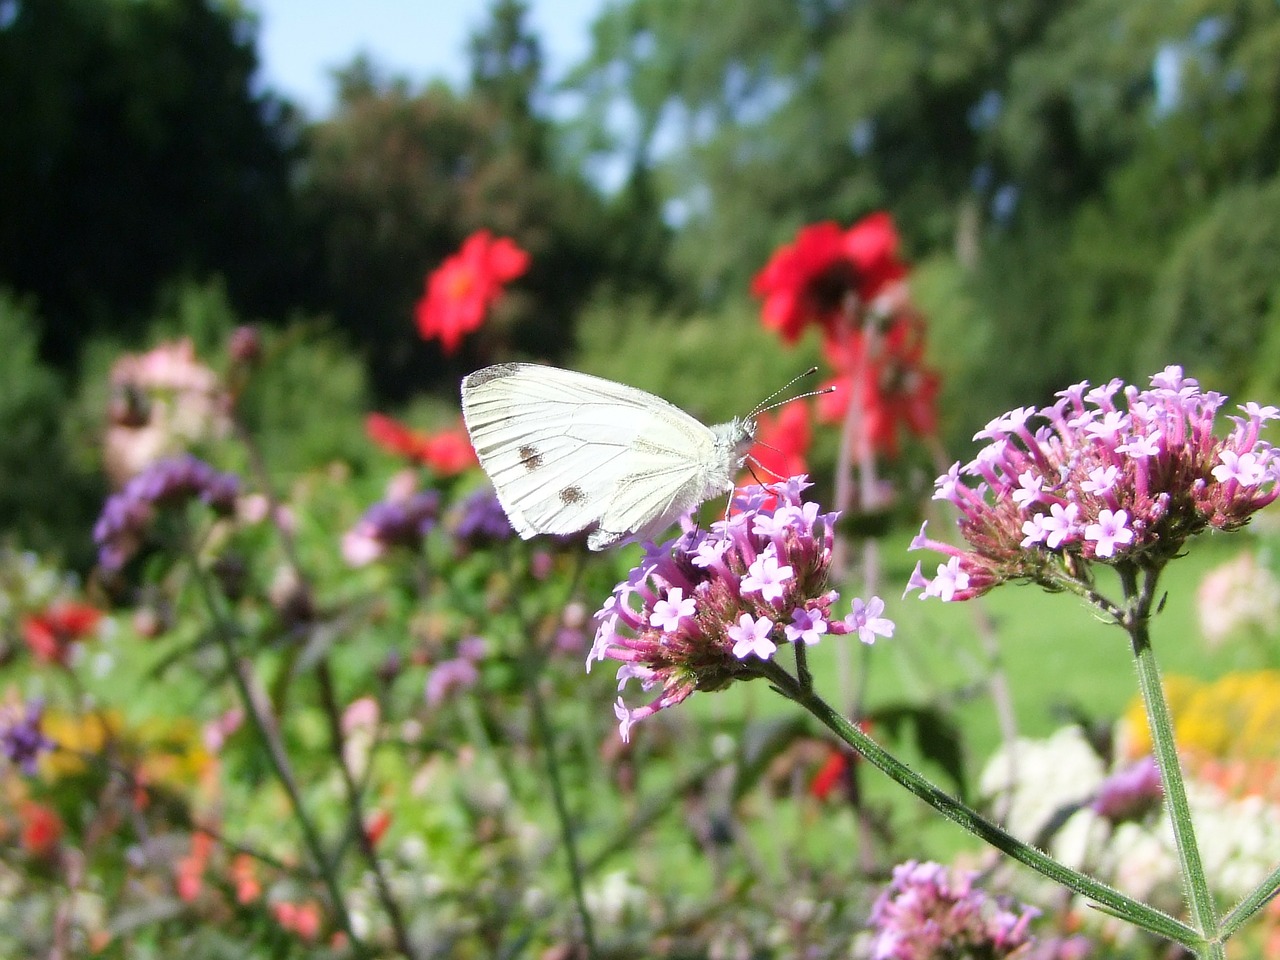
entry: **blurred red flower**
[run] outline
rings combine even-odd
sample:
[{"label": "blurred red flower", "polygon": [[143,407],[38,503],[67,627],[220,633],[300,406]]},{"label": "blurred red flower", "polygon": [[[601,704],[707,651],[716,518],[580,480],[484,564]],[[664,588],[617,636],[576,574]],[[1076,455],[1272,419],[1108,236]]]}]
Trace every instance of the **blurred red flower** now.
[{"label": "blurred red flower", "polygon": [[278,901],[271,907],[276,920],[281,927],[294,933],[305,942],[314,942],[318,936],[321,922],[321,916],[318,904],[312,901],[295,904],[287,901]]},{"label": "blurred red flower", "polygon": [[763,298],[762,317],[765,326],[775,330],[788,342],[795,341],[808,323],[829,324],[843,307],[845,295],[857,286],[851,262],[845,254],[842,234],[836,222],[824,222],[801,228],[793,243],[780,248],[752,281],[752,293]]},{"label": "blurred red flower", "polygon": [[392,814],[388,811],[380,809],[373,812],[367,819],[365,830],[370,846],[376,847],[385,834],[392,821]]},{"label": "blurred red flower", "polygon": [[419,333],[425,339],[439,339],[445,352],[450,355],[457,349],[463,336],[480,328],[488,311],[501,295],[504,285],[525,273],[530,265],[530,256],[507,237],[494,237],[488,230],[480,230],[468,237],[457,254],[448,258],[427,277],[425,294],[417,303],[415,311]]},{"label": "blurred red flower", "polygon": [[[940,376],[925,365],[923,324],[917,315],[901,311],[876,340],[875,355],[864,360],[865,338],[861,333],[842,340],[828,340],[824,351],[832,365],[840,372],[828,385],[834,385],[837,390],[820,396],[816,404],[819,422],[832,423],[843,420],[851,402],[858,403],[862,414],[861,434],[874,450],[891,457],[898,456],[899,436],[902,429],[917,437],[933,435],[937,427],[936,399],[940,386]],[[861,372],[855,383],[855,370]]]},{"label": "blurred red flower", "polygon": [[864,302],[871,302],[890,285],[904,279],[907,274],[907,266],[899,257],[899,238],[892,217],[886,212],[880,211],[871,214],[852,226],[844,236],[845,251],[857,270],[859,295]]},{"label": "blurred red flower", "polygon": [[446,476],[456,474],[478,464],[466,430],[461,425],[431,434],[415,430],[383,414],[371,412],[366,419],[366,434],[376,445],[389,452],[421,463]]},{"label": "blurred red flower", "polygon": [[244,905],[255,901],[262,895],[262,887],[256,876],[256,864],[250,855],[242,853],[234,857],[230,866],[229,875],[234,886],[237,903]]},{"label": "blurred red flower", "polygon": [[841,315],[850,309],[852,298],[867,304],[892,284],[906,277],[907,267],[898,257],[899,239],[891,216],[877,211],[842,232],[836,223],[828,221],[801,228],[792,244],[781,247],[752,281],[752,292],[763,299],[762,317],[765,327],[777,330],[785,341],[794,342],[808,324],[818,324],[831,333]]},{"label": "blurred red flower", "polygon": [[850,755],[839,749],[833,748],[828,754],[827,758],[814,776],[809,786],[809,794],[820,800],[825,800],[844,779],[850,764]]},{"label": "blurred red flower", "polygon": [[191,851],[188,855],[179,859],[175,865],[175,883],[178,896],[185,902],[192,902],[198,897],[203,885],[203,877],[213,849],[213,837],[203,831],[196,831],[191,838]]},{"label": "blurred red flower", "polygon": [[26,643],[36,657],[43,662],[66,664],[71,644],[91,636],[96,630],[103,615],[99,610],[87,605],[67,601],[53,604],[42,613],[24,617],[22,621],[22,633]]},{"label": "blurred red flower", "polygon": [[763,413],[758,417],[755,442],[749,453],[749,457],[757,462],[771,477],[760,479],[785,478],[809,472],[806,458],[812,435],[808,406],[803,401],[797,399],[782,406],[776,413]]},{"label": "blurred red flower", "polygon": [[62,836],[63,824],[59,816],[52,808],[36,802],[24,802],[19,808],[19,816],[21,824],[20,842],[23,849],[28,853],[35,856],[46,856],[55,849]]}]

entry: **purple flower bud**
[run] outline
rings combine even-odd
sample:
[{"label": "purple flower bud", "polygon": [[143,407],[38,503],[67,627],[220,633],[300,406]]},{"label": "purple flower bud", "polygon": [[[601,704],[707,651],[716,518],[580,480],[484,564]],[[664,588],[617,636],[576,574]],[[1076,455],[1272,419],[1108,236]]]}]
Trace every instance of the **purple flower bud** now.
[{"label": "purple flower bud", "polygon": [[382,501],[369,507],[359,522],[343,537],[342,552],[347,562],[354,566],[364,565],[381,557],[391,548],[402,547],[412,550],[420,549],[423,539],[436,525],[438,516],[439,494],[432,489],[413,493],[405,499]]},{"label": "purple flower bud", "polygon": [[1163,797],[1163,790],[1158,767],[1153,756],[1148,756],[1114,774],[1101,784],[1090,806],[1095,813],[1116,823],[1139,818],[1149,811],[1159,806]]},{"label": "purple flower bud", "polygon": [[425,686],[425,697],[429,706],[438,706],[454,693],[467,689],[479,680],[479,672],[475,662],[464,657],[460,657],[441,662],[429,673]]}]

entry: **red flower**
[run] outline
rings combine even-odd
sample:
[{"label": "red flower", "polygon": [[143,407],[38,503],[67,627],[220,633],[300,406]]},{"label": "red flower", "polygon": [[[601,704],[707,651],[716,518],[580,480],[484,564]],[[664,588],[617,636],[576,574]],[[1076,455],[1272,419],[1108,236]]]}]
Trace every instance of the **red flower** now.
[{"label": "red flower", "polygon": [[385,810],[377,810],[368,817],[365,827],[365,831],[370,845],[376,847],[388,829],[392,821],[392,814]]},{"label": "red flower", "polygon": [[907,267],[898,257],[899,239],[891,217],[882,211],[865,218],[843,233],[835,222],[823,222],[802,228],[792,244],[780,248],[753,280],[752,293],[765,299],[762,309],[764,326],[777,330],[786,342],[794,342],[807,324],[816,323],[830,332],[857,301],[866,304],[907,275]]},{"label": "red flower", "polygon": [[72,643],[89,637],[96,629],[102,617],[101,611],[87,605],[70,602],[60,602],[49,607],[41,614],[24,617],[22,621],[22,630],[24,639],[34,655],[43,662],[65,664]]},{"label": "red flower", "polygon": [[852,226],[844,237],[845,251],[856,268],[858,277],[858,293],[864,302],[870,302],[888,286],[905,278],[908,268],[898,257],[899,239],[892,217],[887,213],[882,211],[871,214]]},{"label": "red flower", "polygon": [[304,942],[313,942],[318,937],[321,921],[319,906],[313,900],[296,904],[285,900],[274,903],[272,908],[276,921],[283,928],[294,933]]},{"label": "red flower", "polygon": [[442,475],[454,475],[479,464],[465,428],[460,425],[458,427],[441,431],[424,437],[420,458],[423,463]]},{"label": "red flower", "polygon": [[808,407],[802,400],[796,400],[783,405],[775,415],[768,413],[761,414],[757,422],[757,432],[755,443],[750,450],[749,457],[761,465],[764,471],[770,474],[770,479],[783,478],[809,473],[805,458],[811,441],[811,429]]},{"label": "red flower", "polygon": [[236,902],[242,905],[256,901],[262,895],[262,887],[256,876],[256,868],[255,863],[250,855],[241,853],[235,856],[229,868],[229,875],[235,888]]},{"label": "red flower", "polygon": [[19,809],[19,815],[21,822],[21,834],[20,841],[23,848],[29,854],[42,857],[51,853],[60,841],[63,830],[63,824],[59,816],[52,808],[36,802],[24,802]]},{"label": "red flower", "polygon": [[179,859],[175,865],[175,883],[178,896],[185,902],[192,902],[198,897],[203,885],[203,877],[213,849],[213,837],[203,831],[196,831],[191,838],[191,851],[188,855]]},{"label": "red flower", "polygon": [[807,324],[814,322],[825,325],[832,323],[836,314],[843,309],[845,297],[857,285],[851,262],[844,249],[844,240],[837,223],[824,222],[801,228],[793,244],[780,248],[753,280],[752,293],[765,299],[762,309],[764,326],[778,331],[785,341],[794,342]]},{"label": "red flower", "polygon": [[464,426],[460,425],[431,434],[415,430],[381,413],[370,413],[366,419],[366,434],[376,444],[385,450],[426,465],[442,476],[451,476],[478,464],[477,460]]},{"label": "red flower", "polygon": [[916,436],[931,436],[937,429],[936,399],[940,384],[938,375],[924,365],[923,326],[918,316],[901,311],[891,322],[888,328],[874,339],[874,355],[863,360],[866,341],[863,334],[847,337],[844,341],[828,340],[826,346],[827,359],[841,372],[831,383],[838,389],[818,398],[817,409],[818,419],[823,422],[838,422],[844,418],[851,402],[859,404],[862,416],[861,435],[872,448],[891,457],[897,456],[900,429]]},{"label": "red flower", "polygon": [[424,296],[418,301],[415,312],[418,329],[424,339],[439,339],[445,352],[451,354],[456,350],[463,336],[480,328],[488,311],[501,295],[504,285],[525,273],[531,258],[509,238],[495,237],[487,230],[480,230],[468,237],[457,254],[448,258],[428,276]]},{"label": "red flower", "polygon": [[809,794],[820,800],[825,800],[843,780],[850,765],[850,756],[842,750],[832,748],[822,766],[814,776],[809,786]]}]

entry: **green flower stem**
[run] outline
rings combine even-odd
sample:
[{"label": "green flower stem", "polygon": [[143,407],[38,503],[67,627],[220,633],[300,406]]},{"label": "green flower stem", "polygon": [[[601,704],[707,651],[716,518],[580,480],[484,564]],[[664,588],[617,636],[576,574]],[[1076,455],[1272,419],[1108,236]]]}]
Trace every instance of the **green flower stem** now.
[{"label": "green flower stem", "polygon": [[[530,649],[526,658],[527,670],[525,680],[528,689],[535,730],[542,743],[551,795],[569,866],[571,884],[583,931],[584,944],[588,960],[596,960],[598,955],[595,941],[593,922],[585,900],[582,863],[579,856],[574,828],[565,797],[554,739],[554,731],[548,717],[540,688],[543,658],[541,651]],[[533,638],[531,633],[529,643],[532,648]]]},{"label": "green flower stem", "polygon": [[1137,571],[1128,564],[1116,564],[1123,585],[1128,608],[1123,625],[1130,636],[1153,745],[1153,751],[1160,769],[1165,798],[1170,814],[1182,877],[1189,904],[1192,921],[1207,941],[1198,953],[1201,958],[1220,958],[1224,956],[1223,947],[1218,937],[1218,917],[1196,841],[1175,740],[1173,725],[1148,629],[1150,609],[1158,571],[1146,568],[1141,586],[1137,584]]},{"label": "green flower stem", "polygon": [[1219,929],[1219,939],[1225,942],[1243,923],[1280,893],[1280,867],[1277,867],[1272,873],[1234,907],[1221,922]]},{"label": "green flower stem", "polygon": [[[584,872],[577,845],[575,830],[566,800],[555,741],[555,732],[548,716],[540,686],[546,661],[545,651],[556,630],[555,620],[545,621],[545,628],[539,631],[533,630],[534,615],[522,613],[525,627],[524,681],[527,687],[536,734],[542,745],[553,803],[568,863],[571,885],[582,928],[584,945],[588,960],[595,960],[598,956],[593,922],[586,903],[583,880]],[[554,609],[562,610],[575,594],[581,581],[584,566],[579,557],[574,563],[569,585],[562,602]]]},{"label": "green flower stem", "polygon": [[1019,840],[936,786],[900,762],[814,692],[805,690],[779,664],[768,662],[762,665],[761,674],[770,680],[780,692],[806,709],[842,740],[896,782],[969,832],[1046,877],[1099,904],[1103,909],[1144,929],[1184,945],[1202,956],[1217,956],[1206,952],[1206,940],[1199,932],[1161,911],[1128,897],[1111,887],[1061,864]]},{"label": "green flower stem", "polygon": [[812,675],[807,658],[806,644],[801,642],[792,644],[796,665],[798,682],[803,689],[811,690],[813,686]]},{"label": "green flower stem", "polygon": [[369,957],[369,952],[353,929],[342,891],[325,851],[318,831],[306,809],[287,754],[273,721],[266,716],[259,699],[252,690],[248,665],[243,663],[235,646],[233,628],[221,610],[212,588],[200,567],[194,550],[188,550],[192,572],[212,622],[214,634],[223,651],[228,670],[257,736],[263,744],[275,775],[285,790],[302,833],[304,841],[328,892],[340,928],[346,935],[356,956]]},{"label": "green flower stem", "polygon": [[[342,728],[341,711],[328,658],[321,658],[317,671],[323,710],[327,719],[331,749],[342,779],[347,797],[350,822],[359,848],[372,873],[378,898],[391,924],[397,948],[407,960],[416,960],[417,954],[410,941],[402,910],[392,891],[380,858],[366,828],[362,789],[345,758],[345,739]],[[371,746],[369,764],[373,762]]]}]

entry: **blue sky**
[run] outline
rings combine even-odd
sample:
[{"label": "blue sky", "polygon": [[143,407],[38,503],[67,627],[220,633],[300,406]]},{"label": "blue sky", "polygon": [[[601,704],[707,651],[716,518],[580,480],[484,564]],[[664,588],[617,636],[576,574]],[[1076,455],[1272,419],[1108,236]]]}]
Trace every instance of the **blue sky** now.
[{"label": "blue sky", "polygon": [[[348,63],[358,52],[365,52],[386,72],[405,75],[418,84],[438,76],[460,85],[467,77],[466,42],[471,32],[485,22],[490,0],[246,0],[246,6],[259,15],[258,46],[266,81],[279,92],[299,103],[313,116],[324,115],[332,104],[333,85],[328,70]],[[590,23],[606,5],[607,0],[530,0],[530,22],[541,40],[550,79],[555,80],[588,52]]]}]

